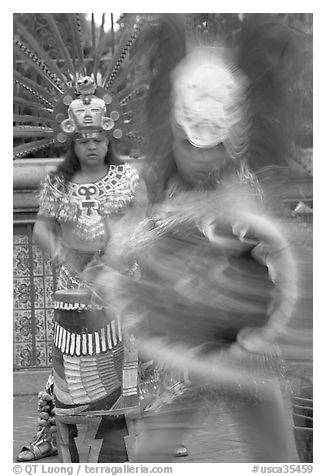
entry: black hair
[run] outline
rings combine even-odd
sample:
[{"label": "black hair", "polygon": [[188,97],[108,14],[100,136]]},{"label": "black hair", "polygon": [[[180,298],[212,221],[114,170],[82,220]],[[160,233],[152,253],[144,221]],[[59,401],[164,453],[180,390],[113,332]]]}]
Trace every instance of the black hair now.
[{"label": "black hair", "polygon": [[[78,158],[75,152],[74,145],[74,141],[72,141],[69,148],[66,153],[62,162],[58,165],[57,169],[53,173],[54,175],[58,175],[62,177],[66,181],[70,181],[72,177],[76,172],[80,170],[80,163]],[[109,165],[114,162],[114,157],[112,147],[112,145],[109,141],[107,153],[104,159],[104,163]]]},{"label": "black hair", "polygon": [[261,14],[253,14],[246,17],[241,32],[239,50],[239,65],[251,81],[250,92],[250,101],[253,124],[248,153],[250,165],[255,170],[269,165],[286,166],[291,144],[294,138],[297,125],[297,101],[293,93],[296,80],[300,73],[300,64],[298,42],[298,35],[282,21],[269,15]]},{"label": "black hair", "polygon": [[173,175],[176,169],[172,148],[173,136],[170,121],[170,99],[172,86],[170,76],[176,65],[186,56],[185,23],[181,14],[161,14],[156,33],[156,37],[152,42],[157,46],[153,50],[153,55],[151,63],[151,77],[146,105],[146,120],[148,141],[147,142],[146,159],[147,165],[144,176],[151,202],[159,201],[164,195],[168,181]]}]

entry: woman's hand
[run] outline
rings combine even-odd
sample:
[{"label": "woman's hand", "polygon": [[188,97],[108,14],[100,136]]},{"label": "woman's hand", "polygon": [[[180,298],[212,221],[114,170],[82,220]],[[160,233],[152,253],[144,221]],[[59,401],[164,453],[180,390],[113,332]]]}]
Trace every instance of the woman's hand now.
[{"label": "woman's hand", "polygon": [[247,327],[241,329],[237,336],[237,343],[244,349],[249,352],[256,353],[264,353],[272,351],[275,346],[275,342],[277,335],[276,331],[272,328],[267,325],[266,326],[253,328]]},{"label": "woman's hand", "polygon": [[62,244],[62,239],[59,225],[56,220],[52,218],[38,217],[35,223],[33,231],[33,239],[38,246],[45,252],[49,254],[53,262],[60,264],[64,263],[66,258],[66,252]]}]

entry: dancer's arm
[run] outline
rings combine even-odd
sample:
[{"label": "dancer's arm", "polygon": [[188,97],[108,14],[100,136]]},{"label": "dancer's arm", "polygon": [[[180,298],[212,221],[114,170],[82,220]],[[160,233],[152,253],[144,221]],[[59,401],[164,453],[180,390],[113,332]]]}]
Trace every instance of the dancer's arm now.
[{"label": "dancer's arm", "polygon": [[253,257],[263,264],[267,266],[270,278],[275,287],[271,301],[268,310],[268,320],[265,326],[260,328],[245,328],[241,330],[238,336],[238,343],[248,351],[257,352],[265,351],[268,344],[273,343],[286,329],[287,324],[294,314],[295,307],[298,297],[298,285],[299,279],[296,260],[293,250],[286,238],[281,225],[274,222],[269,218],[253,214],[249,214],[246,218],[248,222],[258,238],[258,243],[252,252]]}]

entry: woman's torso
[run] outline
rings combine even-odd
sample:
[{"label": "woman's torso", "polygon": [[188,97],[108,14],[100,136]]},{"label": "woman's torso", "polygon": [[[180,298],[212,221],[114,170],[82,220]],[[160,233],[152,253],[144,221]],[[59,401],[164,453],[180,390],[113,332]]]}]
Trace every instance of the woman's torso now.
[{"label": "woman's torso", "polygon": [[133,202],[139,178],[136,170],[128,164],[110,165],[107,174],[102,178],[94,182],[86,183],[76,183],[72,180],[66,182],[59,174],[47,179],[46,186],[41,193],[40,204],[40,214],[44,214],[53,218],[59,223],[62,235],[63,243],[66,248],[87,252],[95,252],[103,249],[108,239],[108,228],[105,222],[123,214]]}]

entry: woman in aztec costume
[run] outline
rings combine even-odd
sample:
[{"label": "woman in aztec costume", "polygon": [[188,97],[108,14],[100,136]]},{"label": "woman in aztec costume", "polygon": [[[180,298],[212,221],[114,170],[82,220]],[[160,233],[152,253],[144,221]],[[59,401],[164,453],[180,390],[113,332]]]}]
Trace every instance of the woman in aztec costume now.
[{"label": "woman in aztec costume", "polygon": [[[56,454],[56,436],[59,417],[84,415],[100,411],[104,413],[95,416],[88,437],[89,460],[95,462],[118,462],[127,460],[124,438],[128,434],[124,414],[138,406],[137,381],[137,355],[133,353],[131,337],[124,335],[123,324],[100,299],[95,299],[82,274],[91,264],[99,263],[116,225],[124,217],[129,223],[146,209],[146,191],[135,166],[119,161],[114,151],[115,146],[125,140],[141,141],[134,111],[140,110],[142,98],[146,90],[145,76],[141,74],[140,63],[146,71],[146,59],[136,54],[129,58],[129,52],[144,27],[140,18],[131,15],[108,68],[103,70],[101,59],[106,41],[102,25],[97,45],[93,44],[93,61],[85,63],[79,14],[66,14],[66,19],[71,28],[69,42],[71,50],[66,47],[54,14],[39,14],[56,42],[62,62],[53,60],[16,15],[14,46],[15,53],[43,79],[36,81],[26,78],[18,68],[14,72],[14,83],[16,87],[15,103],[29,109],[31,115],[15,115],[14,138],[28,138],[27,142],[14,147],[14,159],[53,145],[67,149],[65,158],[56,171],[46,176],[39,192],[39,210],[34,230],[35,240],[60,267],[55,302],[54,340],[52,353],[53,371],[43,392],[39,393],[39,429],[32,442],[21,450],[17,461],[29,461]],[[81,455],[79,431],[73,416],[60,430],[61,458],[65,461],[78,461]],[[138,266],[133,262],[128,263],[125,272],[135,275]],[[133,359],[124,372],[124,359],[131,354]],[[131,364],[136,377],[131,384],[128,372]],[[137,65],[137,77],[133,72]],[[100,438],[101,445],[95,439]]]},{"label": "woman in aztec costume", "polygon": [[[97,277],[97,286],[105,293],[118,314],[132,316],[139,353],[144,360],[153,359],[160,375],[137,424],[136,461],[171,461],[175,447],[200,421],[204,408],[212,409],[222,402],[227,405],[229,417],[234,419],[229,435],[216,435],[217,440],[229,438],[236,442],[233,452],[236,461],[284,462],[297,460],[289,407],[289,389],[283,374],[290,349],[299,353],[295,320],[310,301],[305,291],[305,260],[309,252],[309,238],[302,228],[287,219],[287,211],[279,201],[282,184],[272,179],[280,166],[286,167],[286,157],[291,140],[290,127],[294,109],[289,91],[297,58],[292,31],[271,18],[245,23],[237,51],[222,48],[208,35],[206,43],[191,35],[187,41],[185,23],[180,15],[162,14],[157,21],[151,80],[146,110],[148,135],[145,172],[151,207],[150,216],[141,223],[131,236],[115,235],[110,244],[110,253],[105,259],[107,270]],[[120,259],[135,258],[143,271],[139,280],[119,274],[111,263],[114,252]],[[286,187],[286,174],[281,177]]]}]

